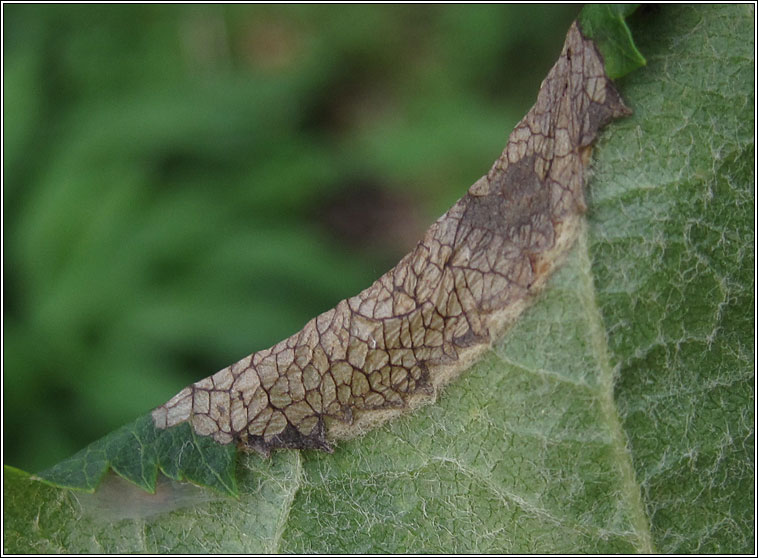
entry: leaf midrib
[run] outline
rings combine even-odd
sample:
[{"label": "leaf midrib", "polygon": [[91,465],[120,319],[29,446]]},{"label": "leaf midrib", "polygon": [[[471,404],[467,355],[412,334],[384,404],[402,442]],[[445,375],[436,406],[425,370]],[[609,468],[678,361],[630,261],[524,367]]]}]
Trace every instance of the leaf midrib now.
[{"label": "leaf midrib", "polygon": [[283,503],[282,510],[274,535],[269,553],[274,554],[279,554],[282,552],[280,546],[286,529],[296,496],[304,482],[305,477],[304,472],[302,452],[295,450],[295,468],[290,492],[286,496]]},{"label": "leaf midrib", "polygon": [[635,544],[642,554],[653,554],[657,552],[653,544],[651,533],[651,524],[643,503],[641,486],[637,480],[626,433],[623,428],[614,397],[614,370],[609,357],[608,339],[602,316],[597,301],[589,250],[588,227],[586,221],[582,225],[577,241],[581,283],[578,292],[583,299],[589,330],[592,353],[599,371],[599,397],[600,407],[611,435],[611,444],[614,461],[621,479],[621,495],[626,503],[629,515],[637,540]]}]

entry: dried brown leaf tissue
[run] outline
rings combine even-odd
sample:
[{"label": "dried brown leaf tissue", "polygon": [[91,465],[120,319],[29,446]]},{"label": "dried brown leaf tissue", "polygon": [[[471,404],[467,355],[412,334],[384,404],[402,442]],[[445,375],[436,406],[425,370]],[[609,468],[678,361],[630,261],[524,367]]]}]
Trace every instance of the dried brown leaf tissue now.
[{"label": "dried brown leaf tissue", "polygon": [[434,399],[439,389],[466,369],[515,320],[543,285],[575,240],[585,208],[583,189],[591,145],[600,129],[611,120],[630,113],[605,73],[602,59],[593,42],[583,37],[576,23],[570,29],[562,53],[540,88],[536,104],[514,129],[503,152],[488,173],[470,187],[467,194],[431,226],[413,250],[371,286],[308,322],[299,332],[268,349],[259,351],[188,387],[151,413],[156,427],[167,428],[188,421],[198,435],[211,436],[220,444],[236,443],[268,455],[272,449],[285,448],[331,450],[331,441],[353,437],[388,419]]}]

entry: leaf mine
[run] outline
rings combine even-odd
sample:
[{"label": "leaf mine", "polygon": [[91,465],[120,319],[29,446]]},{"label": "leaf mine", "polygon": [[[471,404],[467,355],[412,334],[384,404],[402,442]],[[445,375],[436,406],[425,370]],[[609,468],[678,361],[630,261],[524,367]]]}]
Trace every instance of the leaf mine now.
[{"label": "leaf mine", "polygon": [[166,429],[188,421],[198,435],[211,436],[220,444],[236,443],[268,455],[272,449],[283,448],[331,450],[330,441],[352,437],[399,414],[434,400],[439,389],[466,369],[506,327],[512,324],[545,282],[574,242],[585,207],[583,189],[590,146],[605,123],[630,113],[605,73],[602,59],[592,41],[584,38],[576,23],[570,29],[560,57],[541,86],[535,106],[514,129],[503,152],[488,173],[471,186],[467,194],[431,226],[412,252],[365,290],[308,322],[301,331],[268,349],[253,354],[182,391],[151,413],[156,428]]}]

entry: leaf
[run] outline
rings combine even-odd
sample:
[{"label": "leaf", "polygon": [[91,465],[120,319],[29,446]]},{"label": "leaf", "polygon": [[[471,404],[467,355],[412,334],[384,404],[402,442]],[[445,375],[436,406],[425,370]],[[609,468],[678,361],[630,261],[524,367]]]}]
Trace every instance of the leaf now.
[{"label": "leaf", "polygon": [[753,30],[754,6],[733,6],[651,9],[635,21],[634,34],[642,51],[649,53],[647,69],[619,82],[635,113],[598,152],[596,184],[591,190],[591,250],[598,303],[608,335],[609,360],[617,370],[615,397],[629,445],[656,549],[662,552],[752,552],[754,453],[754,232],[752,215],[754,206],[754,47]]},{"label": "leaf", "polygon": [[749,6],[665,6],[639,15],[632,25],[640,47],[648,54],[649,66],[619,83],[635,115],[612,129],[596,150],[595,178],[591,186],[587,230],[542,297],[478,365],[443,392],[439,402],[343,445],[331,456],[310,452],[278,452],[269,462],[247,455],[238,463],[240,500],[219,499],[161,514],[108,521],[86,514],[88,496],[46,486],[6,467],[5,551],[346,552],[751,552],[753,521],[753,240],[753,12]]},{"label": "leaf", "polygon": [[236,448],[229,446],[221,446],[209,438],[196,435],[188,425],[181,425],[175,429],[159,430],[154,427],[152,417],[144,416],[89,446],[70,458],[39,474],[40,479],[54,486],[79,489],[90,492],[95,490],[109,469],[147,491],[155,492],[159,468],[168,478],[180,481],[186,480],[233,496],[237,495],[235,472]]},{"label": "leaf", "polygon": [[609,77],[613,79],[619,78],[646,64],[646,60],[636,47],[630,30],[625,20],[629,16],[637,9],[638,4],[589,4],[582,9],[579,18],[580,25],[585,35],[595,41],[604,57],[606,72]]}]

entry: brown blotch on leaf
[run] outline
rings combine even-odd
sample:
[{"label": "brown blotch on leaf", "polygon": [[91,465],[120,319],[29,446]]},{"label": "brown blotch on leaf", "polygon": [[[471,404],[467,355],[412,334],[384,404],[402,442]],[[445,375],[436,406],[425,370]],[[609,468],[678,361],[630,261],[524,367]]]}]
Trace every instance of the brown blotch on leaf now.
[{"label": "brown blotch on leaf", "polygon": [[533,108],[514,129],[503,152],[488,173],[471,186],[469,192],[431,226],[411,253],[364,291],[308,322],[301,332],[267,350],[256,353],[206,379],[192,385],[152,412],[156,428],[166,428],[189,420],[199,435],[211,435],[220,443],[236,442],[266,455],[277,448],[333,450],[329,441],[351,437],[400,413],[434,399],[439,388],[466,369],[497,335],[514,322],[574,242],[585,207],[583,187],[592,144],[601,128],[611,120],[631,113],[604,72],[603,61],[594,44],[583,37],[575,23],[570,29],[561,56],[544,80]]}]

